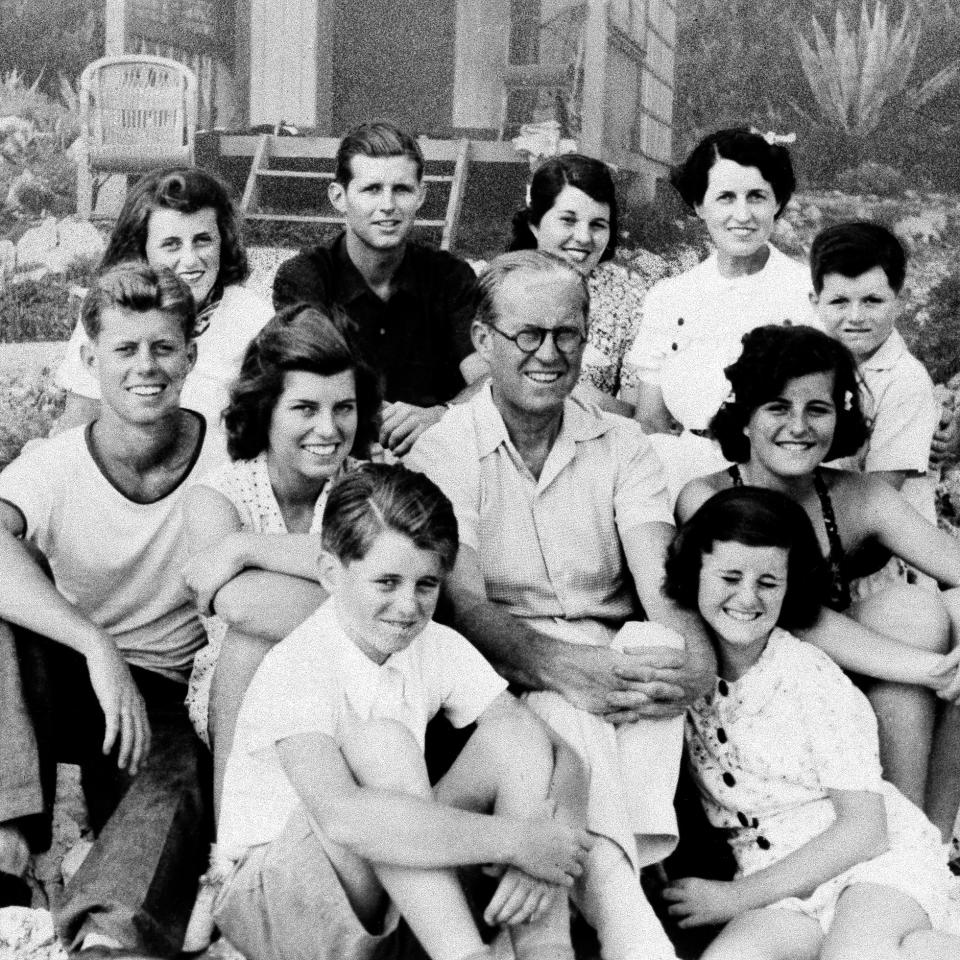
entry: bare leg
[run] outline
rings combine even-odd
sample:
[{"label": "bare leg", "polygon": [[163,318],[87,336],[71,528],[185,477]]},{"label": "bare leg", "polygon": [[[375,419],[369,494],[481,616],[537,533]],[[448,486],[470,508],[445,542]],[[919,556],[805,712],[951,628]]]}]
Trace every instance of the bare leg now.
[{"label": "bare leg", "polygon": [[[372,870],[393,901],[432,960],[456,960],[483,951],[484,947],[455,871],[450,869],[431,870],[373,864]],[[433,797],[424,760],[413,735],[399,723],[381,720],[359,723],[342,745],[344,756],[353,774],[362,786],[401,791],[427,799]]]},{"label": "bare leg", "polygon": [[[932,690],[918,686],[876,681],[870,689],[868,695],[878,719],[881,761],[886,779],[890,780],[912,801],[920,807],[924,806],[937,700]],[[949,621],[945,607],[938,595],[916,587],[895,586],[858,602],[850,610],[851,615],[864,626],[909,645],[943,653],[949,648]]]},{"label": "bare leg", "polygon": [[817,960],[823,937],[819,923],[806,915],[790,910],[765,908],[748,912],[731,920],[703,954],[702,960]]},{"label": "bare leg", "polygon": [[[940,829],[945,843],[950,841],[960,806],[960,707],[941,702],[940,710],[934,732],[930,771],[927,787],[925,809],[932,822]],[[952,647],[960,645],[960,589],[952,589],[941,594],[951,621]]]},{"label": "bare leg", "polygon": [[[434,796],[440,803],[480,812],[492,809],[502,815],[523,818],[543,817],[547,809],[554,770],[553,746],[542,723],[532,715],[510,713],[509,717],[492,716],[482,722],[448,772],[434,788]],[[533,960],[538,957],[562,958],[567,951],[572,956],[569,932],[569,906],[566,890],[557,890],[550,909],[542,919],[510,927],[511,940],[518,960]]]},{"label": "bare leg", "polygon": [[[935,960],[960,956],[960,939],[932,933],[927,914],[914,899],[899,891],[882,885],[864,883],[851,886],[840,897],[831,929],[827,936],[821,956],[823,960],[891,960],[910,957]],[[942,946],[948,946],[951,952],[939,952]]]},{"label": "bare leg", "polygon": [[220,804],[227,759],[232,745],[237,719],[244,695],[257,669],[274,642],[261,639],[229,630],[224,638],[220,655],[215,666],[211,685],[209,709],[209,734],[213,757],[214,795],[214,816],[219,820]]}]

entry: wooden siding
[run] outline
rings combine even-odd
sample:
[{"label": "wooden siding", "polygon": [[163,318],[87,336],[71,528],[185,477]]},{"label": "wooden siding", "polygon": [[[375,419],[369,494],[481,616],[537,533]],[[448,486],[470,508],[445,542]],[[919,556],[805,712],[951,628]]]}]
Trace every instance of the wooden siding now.
[{"label": "wooden siding", "polygon": [[249,124],[274,124],[281,120],[308,127],[317,126],[317,45],[318,39],[317,0],[251,0],[249,28],[250,46],[250,87]]}]

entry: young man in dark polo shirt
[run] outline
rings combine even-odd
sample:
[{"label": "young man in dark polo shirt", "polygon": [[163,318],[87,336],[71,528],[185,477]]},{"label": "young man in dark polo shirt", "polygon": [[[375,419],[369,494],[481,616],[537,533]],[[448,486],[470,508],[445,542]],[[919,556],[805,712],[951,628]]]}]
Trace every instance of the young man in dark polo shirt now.
[{"label": "young man in dark polo shirt", "polygon": [[465,386],[458,364],[473,351],[470,338],[475,281],[473,270],[460,258],[409,240],[415,218],[425,198],[422,154],[416,139],[387,123],[371,123],[355,128],[342,141],[337,154],[335,179],[329,186],[330,201],[345,218],[345,230],[331,244],[306,249],[280,267],[274,283],[274,303],[277,308],[301,301],[340,306],[354,320],[361,349],[386,380],[381,442],[399,456],[405,454],[424,430],[439,420],[447,403]]}]

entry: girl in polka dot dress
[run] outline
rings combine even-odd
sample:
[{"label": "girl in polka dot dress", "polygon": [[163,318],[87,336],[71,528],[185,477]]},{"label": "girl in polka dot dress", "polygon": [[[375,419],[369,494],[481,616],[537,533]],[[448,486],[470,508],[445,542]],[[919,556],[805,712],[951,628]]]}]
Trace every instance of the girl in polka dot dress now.
[{"label": "girl in polka dot dress", "polygon": [[739,867],[732,881],[687,877],[673,882],[663,893],[681,927],[725,924],[704,955],[705,960],[779,960],[923,958],[943,960],[960,958],[960,902],[939,835],[920,810],[881,777],[876,721],[868,702],[824,652],[788,634],[815,621],[828,580],[815,535],[803,509],[777,491],[746,487],[723,490],[704,504],[678,534],[667,560],[665,593],[687,609],[699,609],[715,641],[720,672],[713,692],[698,700],[688,712],[686,734],[692,771],[711,824],[725,830]]}]

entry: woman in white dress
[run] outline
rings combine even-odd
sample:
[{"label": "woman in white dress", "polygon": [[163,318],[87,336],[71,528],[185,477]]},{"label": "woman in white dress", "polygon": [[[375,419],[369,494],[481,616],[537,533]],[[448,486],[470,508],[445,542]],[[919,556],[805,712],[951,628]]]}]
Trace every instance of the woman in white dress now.
[{"label": "woman in white dress", "polygon": [[675,494],[691,477],[720,468],[724,462],[718,448],[706,439],[707,426],[729,390],[722,370],[739,356],[741,336],[755,327],[770,323],[818,324],[809,299],[811,281],[808,268],[784,255],[770,243],[771,235],[795,188],[795,177],[787,148],[745,128],[724,129],[705,137],[671,176],[672,184],[705,225],[714,248],[706,260],[682,274],[658,282],[646,295],[639,333],[625,361],[636,378],[635,415],[647,433],[680,436],[680,441],[656,443]]},{"label": "woman in white dress", "polygon": [[[180,404],[203,414],[211,431],[218,432],[221,412],[226,405],[229,385],[237,375],[246,346],[274,313],[268,301],[241,286],[249,273],[248,260],[241,241],[239,219],[223,183],[214,175],[195,167],[173,167],[149,173],[132,188],[122,208],[100,266],[102,270],[124,261],[146,259],[151,265],[169,267],[188,285],[199,310],[195,334],[198,361],[184,384]],[[99,386],[82,362],[79,348],[86,338],[79,321],[67,346],[65,357],[56,375],[56,383],[67,392],[66,408],[55,428],[55,432],[93,420],[100,408]]]},{"label": "woman in white dress", "polygon": [[196,595],[211,642],[197,654],[188,696],[188,707],[197,732],[213,748],[216,800],[242,696],[264,654],[293,627],[297,609],[309,614],[324,597],[315,577],[323,512],[331,481],[351,466],[354,457],[364,457],[377,436],[380,393],[377,377],[364,365],[345,333],[346,321],[299,304],[280,311],[250,343],[224,415],[230,461],[199,482],[186,497],[185,510],[191,557],[184,576]]}]

